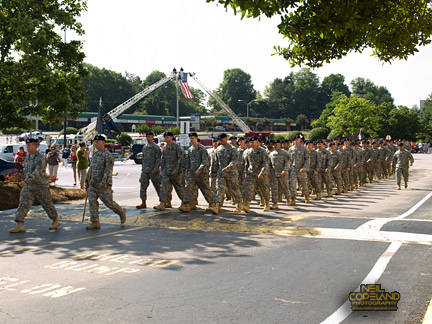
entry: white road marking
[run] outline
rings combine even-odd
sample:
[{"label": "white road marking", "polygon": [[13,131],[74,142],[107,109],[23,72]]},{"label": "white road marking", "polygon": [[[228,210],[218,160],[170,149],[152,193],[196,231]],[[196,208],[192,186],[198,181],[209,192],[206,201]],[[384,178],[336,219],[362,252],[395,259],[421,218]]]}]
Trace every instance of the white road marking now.
[{"label": "white road marking", "polygon": [[[403,241],[399,236],[403,233],[398,233],[398,238],[394,237],[393,241],[385,252],[381,256],[376,263],[370,272],[362,282],[361,284],[369,284],[376,283],[386,268],[391,259],[402,245]],[[387,220],[383,219],[373,220],[359,227],[356,231],[371,232],[372,235],[379,235],[382,233],[378,233],[382,226],[388,222],[395,220],[400,220],[409,216],[414,212],[432,196],[432,192],[427,195],[415,205],[402,215]],[[352,312],[349,300],[347,300],[343,305],[324,321],[321,324],[339,324],[349,316]],[[359,285],[355,291],[360,291],[360,285]]]}]

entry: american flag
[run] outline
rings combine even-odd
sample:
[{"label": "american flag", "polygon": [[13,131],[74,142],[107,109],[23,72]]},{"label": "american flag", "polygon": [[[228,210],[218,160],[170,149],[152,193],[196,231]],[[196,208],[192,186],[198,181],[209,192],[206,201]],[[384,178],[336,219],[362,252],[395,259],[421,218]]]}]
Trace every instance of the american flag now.
[{"label": "american flag", "polygon": [[180,82],[182,92],[185,98],[190,99],[194,98],[190,90],[188,85],[187,78],[188,73],[186,72],[184,72],[183,75],[183,79],[179,80],[179,84]]},{"label": "american flag", "polygon": [[362,132],[360,128],[360,131],[358,135],[358,139],[357,137],[358,140],[362,140]]}]

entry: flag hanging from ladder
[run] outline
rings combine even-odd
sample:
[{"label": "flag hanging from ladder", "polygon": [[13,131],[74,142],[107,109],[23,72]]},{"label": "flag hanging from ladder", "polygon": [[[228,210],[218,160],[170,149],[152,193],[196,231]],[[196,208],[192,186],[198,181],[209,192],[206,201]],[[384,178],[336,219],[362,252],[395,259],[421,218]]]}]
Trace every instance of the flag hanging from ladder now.
[{"label": "flag hanging from ladder", "polygon": [[117,126],[112,119],[109,114],[105,112],[102,108],[101,99],[100,102],[97,121],[96,130],[99,134],[103,134],[105,135],[109,138],[116,139],[116,136],[110,131],[115,131],[119,134],[121,133],[120,129]]},{"label": "flag hanging from ladder", "polygon": [[180,79],[179,82],[180,83],[182,92],[185,98],[190,99],[194,98],[189,88],[187,78],[188,74],[189,73],[185,72],[183,74],[183,79]]}]

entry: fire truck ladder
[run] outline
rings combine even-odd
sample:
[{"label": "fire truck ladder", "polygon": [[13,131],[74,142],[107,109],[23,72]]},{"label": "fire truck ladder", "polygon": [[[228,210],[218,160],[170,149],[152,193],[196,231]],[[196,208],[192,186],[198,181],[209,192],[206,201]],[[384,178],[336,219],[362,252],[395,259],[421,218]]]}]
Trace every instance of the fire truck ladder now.
[{"label": "fire truck ladder", "polygon": [[[169,76],[158,81],[148,87],[129,99],[124,102],[110,111],[109,112],[110,118],[114,119],[121,115],[125,111],[132,106],[153,92],[158,89],[171,80],[176,78],[177,74],[176,70],[173,70]],[[86,127],[82,131],[84,134],[84,139],[85,141],[89,140],[92,136],[95,130],[97,121],[93,121]]]},{"label": "fire truck ladder", "polygon": [[206,92],[223,108],[232,119],[232,120],[243,132],[247,133],[252,131],[233,111],[232,109],[221,100],[219,96],[218,96],[213,92],[206,88],[202,82],[197,78],[195,73],[189,73],[189,74]]}]

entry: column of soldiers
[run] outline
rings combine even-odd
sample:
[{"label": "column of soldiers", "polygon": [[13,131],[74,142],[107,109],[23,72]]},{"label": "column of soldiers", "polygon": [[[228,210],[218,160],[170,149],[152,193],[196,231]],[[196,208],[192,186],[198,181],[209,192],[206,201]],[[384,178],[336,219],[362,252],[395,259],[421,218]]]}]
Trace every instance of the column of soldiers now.
[{"label": "column of soldiers", "polygon": [[[155,160],[151,153],[146,157],[147,152],[152,152],[147,147],[143,148],[143,174],[141,178],[145,179],[153,168],[160,164],[162,171],[162,184],[159,194],[157,181],[153,182],[160,199],[160,205],[153,207],[163,211],[170,202],[170,197],[173,185],[182,203],[179,210],[186,212],[196,208],[198,201],[198,188],[208,203],[206,210],[218,215],[225,201],[230,200],[235,207],[233,213],[250,212],[250,205],[257,195],[264,212],[274,209],[278,209],[285,196],[287,206],[296,206],[299,190],[304,198],[304,203],[310,203],[310,196],[314,195],[316,200],[321,200],[323,191],[329,197],[349,192],[374,181],[388,178],[396,172],[398,189],[403,175],[406,188],[408,180],[408,166],[414,162],[412,156],[402,141],[376,140],[351,140],[335,138],[332,142],[325,139],[314,141],[304,141],[301,135],[297,135],[292,142],[285,140],[270,141],[263,143],[261,139],[256,137],[244,139],[220,134],[213,144],[213,149],[207,151],[199,142],[197,133],[189,134],[192,145],[185,156],[179,153],[179,145],[172,149],[176,154],[162,154],[161,162],[152,162],[148,167],[144,164]],[[183,190],[180,179],[173,182],[173,170],[184,173],[186,181]],[[143,202],[148,184],[148,180],[142,183],[141,196]],[[173,144],[168,140],[174,136],[170,133],[165,133],[168,148]],[[146,208],[143,203],[136,208]],[[173,166],[167,172],[166,166]]]},{"label": "column of soldiers", "polygon": [[[220,134],[209,153],[199,142],[197,133],[189,134],[191,145],[187,153],[175,142],[174,135],[167,131],[164,135],[166,145],[163,151],[153,142],[153,133],[147,132],[147,143],[143,148],[143,159],[141,176],[139,180],[141,185],[140,192],[141,204],[137,205],[138,209],[147,208],[147,190],[151,180],[159,197],[159,204],[153,208],[161,211],[171,207],[172,192],[173,186],[182,203],[179,208],[183,213],[197,208],[199,189],[209,205],[206,210],[218,215],[227,196],[231,198],[235,207],[234,213],[250,212],[250,202],[258,196],[264,212],[278,208],[284,197],[288,206],[296,205],[297,191],[301,191],[305,203],[309,203],[311,193],[317,201],[322,199],[321,193],[326,192],[328,197],[333,197],[333,187],[337,196],[377,180],[386,179],[396,173],[397,189],[401,190],[401,182],[403,176],[404,188],[408,187],[409,167],[415,162],[406,141],[377,140],[352,141],[335,138],[333,142],[325,139],[314,142],[304,141],[301,135],[296,136],[292,143],[288,140],[270,141],[264,144],[260,138],[252,137],[248,139],[231,137],[231,145],[226,134]],[[60,226],[56,209],[53,204],[45,174],[46,161],[37,150],[39,142],[31,138],[27,142],[28,153],[24,165],[24,180],[19,184],[22,188],[19,206],[16,213],[17,226],[10,230],[11,233],[25,232],[24,220],[36,197],[53,222],[48,229],[55,230]],[[98,206],[98,199],[120,216],[120,221],[123,225],[126,220],[126,210],[118,205],[112,198],[112,175],[114,160],[111,153],[104,148],[105,138],[99,135],[94,138],[94,144],[97,150],[93,157],[92,165],[85,182],[90,206],[91,224],[85,228],[91,230],[100,228]],[[270,196],[273,203],[270,208]]]}]

